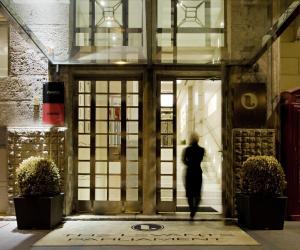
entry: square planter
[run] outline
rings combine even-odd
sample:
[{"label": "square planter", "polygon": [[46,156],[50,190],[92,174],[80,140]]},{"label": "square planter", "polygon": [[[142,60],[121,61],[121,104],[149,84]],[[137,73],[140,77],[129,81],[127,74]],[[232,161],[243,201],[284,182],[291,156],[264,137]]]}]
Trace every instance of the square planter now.
[{"label": "square planter", "polygon": [[17,222],[18,229],[34,229],[32,228],[41,229],[50,229],[55,227],[62,222],[64,194],[59,194],[54,196],[49,197],[45,196],[31,196],[23,197],[25,196],[15,197],[14,200]]},{"label": "square planter", "polygon": [[258,195],[237,194],[236,197],[238,220],[239,225],[251,229],[268,229],[279,230],[283,229],[284,225],[285,213],[286,207],[287,197],[270,197]]}]

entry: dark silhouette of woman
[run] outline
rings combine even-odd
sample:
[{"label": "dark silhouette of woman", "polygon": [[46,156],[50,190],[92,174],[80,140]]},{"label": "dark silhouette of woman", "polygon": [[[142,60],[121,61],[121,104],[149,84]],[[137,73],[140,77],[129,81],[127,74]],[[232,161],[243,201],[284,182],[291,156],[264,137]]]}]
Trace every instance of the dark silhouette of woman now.
[{"label": "dark silhouette of woman", "polygon": [[186,166],[185,183],[186,195],[189,207],[191,220],[193,220],[198,208],[200,202],[201,196],[202,178],[202,174],[201,163],[203,159],[205,151],[204,149],[198,145],[199,137],[198,133],[193,132],[190,136],[190,142],[189,146],[184,149],[182,157],[182,161]]}]

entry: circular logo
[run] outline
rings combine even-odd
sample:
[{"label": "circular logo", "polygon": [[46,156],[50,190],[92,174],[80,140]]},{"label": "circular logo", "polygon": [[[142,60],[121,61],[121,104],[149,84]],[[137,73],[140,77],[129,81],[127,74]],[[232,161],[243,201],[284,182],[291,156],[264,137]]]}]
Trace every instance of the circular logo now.
[{"label": "circular logo", "polygon": [[258,106],[258,100],[256,95],[252,93],[246,93],[241,96],[241,103],[243,107],[244,108],[249,110],[254,109]]},{"label": "circular logo", "polygon": [[165,227],[162,225],[156,224],[144,223],[142,224],[137,224],[132,226],[131,228],[135,230],[142,231],[155,231],[163,229]]}]

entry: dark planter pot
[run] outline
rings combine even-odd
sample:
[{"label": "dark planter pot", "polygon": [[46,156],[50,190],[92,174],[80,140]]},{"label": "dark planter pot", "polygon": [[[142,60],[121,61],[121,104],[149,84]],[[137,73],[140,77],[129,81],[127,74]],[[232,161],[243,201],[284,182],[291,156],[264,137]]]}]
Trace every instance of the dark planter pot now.
[{"label": "dark planter pot", "polygon": [[18,229],[34,229],[32,228],[41,229],[50,229],[55,227],[62,222],[64,194],[59,194],[54,196],[49,197],[43,196],[30,196],[26,197],[22,196],[14,198],[15,209]]},{"label": "dark planter pot", "polygon": [[251,229],[263,229],[282,230],[284,226],[285,211],[286,209],[287,197],[269,197],[256,195],[238,194],[237,193],[236,198],[238,221],[239,225]]}]

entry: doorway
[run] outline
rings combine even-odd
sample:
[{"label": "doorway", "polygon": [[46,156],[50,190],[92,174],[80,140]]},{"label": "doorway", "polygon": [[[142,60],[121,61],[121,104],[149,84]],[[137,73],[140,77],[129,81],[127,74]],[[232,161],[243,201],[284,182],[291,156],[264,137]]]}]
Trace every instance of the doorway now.
[{"label": "doorway", "polygon": [[204,147],[206,152],[201,166],[203,171],[202,197],[199,210],[205,212],[213,212],[222,213],[221,185],[222,175],[222,90],[221,80],[199,79],[178,79],[174,80],[160,80],[158,86],[158,96],[157,121],[158,140],[157,145],[159,145],[157,152],[158,157],[157,168],[157,181],[158,185],[157,192],[157,212],[188,211],[183,180],[185,167],[181,160],[182,151],[188,144],[188,139],[191,132],[196,131],[200,136],[199,144]]},{"label": "doorway", "polygon": [[111,214],[141,211],[142,189],[141,161],[142,153],[142,121],[138,118],[142,117],[141,84],[139,80],[97,79],[95,80],[80,80],[76,81],[77,90],[75,98],[76,116],[76,144],[77,166],[76,170],[77,174],[77,183],[76,202],[78,212],[85,212],[99,214]]}]

